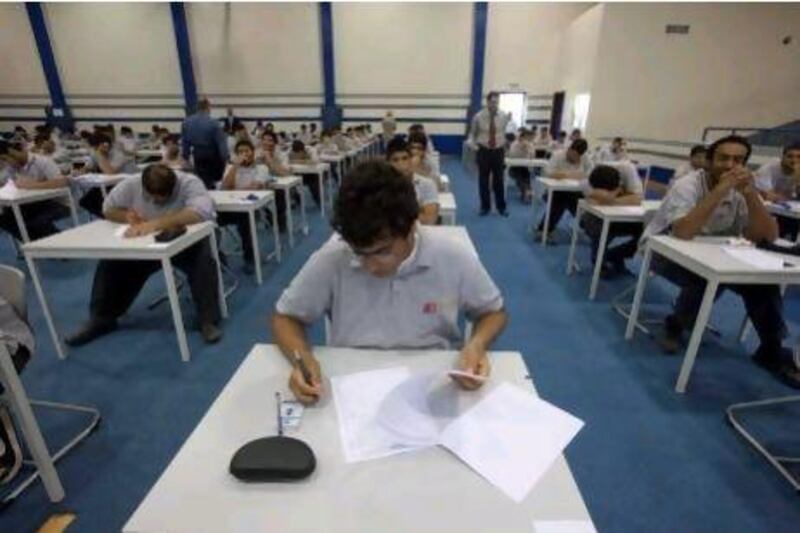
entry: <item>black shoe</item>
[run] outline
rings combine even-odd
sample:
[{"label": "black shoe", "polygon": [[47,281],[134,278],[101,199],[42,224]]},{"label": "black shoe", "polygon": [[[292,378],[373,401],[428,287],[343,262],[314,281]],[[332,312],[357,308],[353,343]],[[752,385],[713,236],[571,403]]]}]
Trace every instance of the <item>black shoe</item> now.
[{"label": "black shoe", "polygon": [[487,209],[481,209],[479,213],[479,216],[483,217],[488,215],[489,214],[489,210]]},{"label": "black shoe", "polygon": [[499,215],[503,217],[509,217],[509,214],[507,210],[501,210],[497,212],[499,213]]},{"label": "black shoe", "polygon": [[796,389],[800,389],[800,372],[793,360],[793,354],[791,350],[782,347],[776,350],[769,350],[761,346],[754,354],[751,358],[755,364],[772,374],[785,384]]},{"label": "black shoe", "polygon": [[222,330],[214,324],[210,323],[201,324],[201,334],[204,341],[208,344],[213,344],[218,342],[222,337]]},{"label": "black shoe", "polygon": [[252,261],[246,261],[243,265],[242,270],[245,274],[249,275],[253,275],[255,271],[254,262]]},{"label": "black shoe", "polygon": [[0,485],[6,484],[14,478],[21,468],[23,461],[23,456],[12,420],[6,407],[0,405]]},{"label": "black shoe", "polygon": [[675,320],[672,316],[668,316],[665,321],[662,333],[656,337],[656,341],[665,353],[670,355],[675,354],[681,349],[683,343],[682,330]]},{"label": "black shoe", "polygon": [[107,334],[117,329],[118,325],[116,320],[112,320],[108,321],[104,320],[91,319],[88,323],[83,326],[80,330],[65,338],[65,343],[70,346],[76,347],[81,346],[90,342],[97,338]]}]

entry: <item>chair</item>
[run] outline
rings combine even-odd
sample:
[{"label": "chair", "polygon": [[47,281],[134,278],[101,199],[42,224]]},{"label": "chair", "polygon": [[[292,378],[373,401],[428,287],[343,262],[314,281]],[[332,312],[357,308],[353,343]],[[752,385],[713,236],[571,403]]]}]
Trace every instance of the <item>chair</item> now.
[{"label": "chair", "polygon": [[798,402],[800,402],[800,394],[786,397],[765,399],[756,401],[733,404],[726,409],[727,419],[736,431],[753,447],[766,458],[769,463],[791,484],[795,491],[800,492],[800,479],[789,472],[785,465],[790,464],[800,464],[800,457],[796,456],[780,456],[774,455],[750,433],[746,430],[742,423],[735,416],[736,412],[758,410],[759,408]]},{"label": "chair", "polygon": [[[54,467],[55,463],[86,438],[98,425],[101,419],[99,411],[91,407],[56,402],[29,400],[14,368],[10,355],[4,345],[0,343],[0,377],[8,390],[0,397],[0,402],[9,406],[21,428],[24,437],[33,459],[24,461],[26,466],[33,466],[37,469],[18,484],[16,488],[0,501],[0,506],[8,505],[25,490],[41,475],[48,495],[53,502],[61,501],[64,497],[64,491]],[[61,411],[84,413],[89,415],[89,421],[77,434],[51,456],[48,451],[30,406]],[[0,295],[9,302],[23,319],[27,319],[27,307],[25,287],[25,276],[20,270],[0,264]]]}]

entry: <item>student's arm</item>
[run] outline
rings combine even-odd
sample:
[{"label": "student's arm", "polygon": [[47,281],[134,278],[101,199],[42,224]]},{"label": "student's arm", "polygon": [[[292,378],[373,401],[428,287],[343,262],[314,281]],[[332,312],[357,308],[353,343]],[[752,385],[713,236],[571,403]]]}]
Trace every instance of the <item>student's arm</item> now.
[{"label": "student's arm", "polygon": [[238,164],[233,164],[228,166],[222,180],[220,188],[223,190],[231,190],[235,189],[236,183],[236,176],[238,168]]},{"label": "student's arm", "polygon": [[131,219],[134,215],[135,211],[124,208],[113,207],[108,209],[104,210],[103,214],[104,218],[112,222],[121,224],[130,223]]},{"label": "student's arm", "polygon": [[712,191],[685,216],[675,221],[672,226],[672,234],[677,237],[683,239],[692,239],[701,231],[720,202],[737,183],[739,176],[737,169],[724,173],[720,181]]},{"label": "student's arm", "polygon": [[21,189],[35,190],[56,189],[68,186],[68,178],[61,176],[50,179],[42,180],[38,180],[25,176],[19,176],[15,179],[15,185]]},{"label": "student's arm", "polygon": [[617,205],[626,206],[624,205],[635,206],[642,204],[642,195],[637,193],[624,193],[612,199],[612,205]]},{"label": "student's arm", "polygon": [[111,175],[117,174],[119,170],[112,165],[107,157],[98,154],[97,160],[97,164],[99,169],[102,174]]},{"label": "student's arm", "polygon": [[419,217],[418,218],[420,222],[425,225],[434,225],[437,223],[439,215],[439,203],[428,203],[422,205],[420,209]]},{"label": "student's arm", "polygon": [[470,132],[470,140],[473,147],[478,147],[477,139],[479,132],[479,120],[478,118],[480,111],[473,116]]},{"label": "student's arm", "polygon": [[[271,321],[272,337],[283,354],[293,367],[289,380],[289,385],[296,398],[304,404],[313,404],[319,399],[322,393],[321,378],[321,369],[318,361],[314,356],[306,337],[305,325],[299,320],[291,316],[275,312],[272,317]],[[295,361],[295,353],[299,354],[312,376],[312,383],[306,382],[298,365]]]},{"label": "student's arm", "polygon": [[196,223],[202,222],[204,219],[198,212],[190,208],[184,208],[176,212],[167,214],[157,218],[137,223],[133,223],[125,233],[125,237],[134,237],[147,235],[165,230],[183,227]]},{"label": "student's arm", "polygon": [[[486,377],[490,372],[490,365],[487,353],[491,345],[507,324],[507,315],[504,309],[487,312],[480,316],[474,323],[472,336],[461,352],[459,363],[460,369],[473,374]],[[461,377],[454,377],[464,389],[473,390],[479,388],[482,384],[481,382]]]},{"label": "student's arm", "polygon": [[753,184],[751,175],[750,182],[742,188],[741,192],[747,204],[748,212],[748,223],[745,232],[745,237],[749,240],[756,243],[765,240],[771,242],[778,238],[779,229],[775,219],[766,208]]}]

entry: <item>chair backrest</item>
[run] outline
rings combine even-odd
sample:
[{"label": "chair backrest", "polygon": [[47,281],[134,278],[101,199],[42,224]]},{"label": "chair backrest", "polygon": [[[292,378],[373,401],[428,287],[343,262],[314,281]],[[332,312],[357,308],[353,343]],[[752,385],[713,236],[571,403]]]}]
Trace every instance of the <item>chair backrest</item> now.
[{"label": "chair backrest", "polygon": [[27,306],[25,282],[25,274],[20,270],[10,266],[4,265],[0,265],[0,296],[8,301],[15,309],[20,316],[27,321]]}]

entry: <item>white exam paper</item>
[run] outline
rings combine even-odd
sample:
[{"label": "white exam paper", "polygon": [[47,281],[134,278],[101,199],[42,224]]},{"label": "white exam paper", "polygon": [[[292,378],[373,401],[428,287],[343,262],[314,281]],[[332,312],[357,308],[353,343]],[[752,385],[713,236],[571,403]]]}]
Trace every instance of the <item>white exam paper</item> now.
[{"label": "white exam paper", "polygon": [[755,268],[767,270],[780,270],[784,268],[785,259],[776,254],[758,249],[746,247],[723,247],[725,253]]},{"label": "white exam paper", "polygon": [[8,179],[4,185],[0,189],[0,196],[6,198],[10,198],[15,197],[18,190],[13,180]]},{"label": "white exam paper", "polygon": [[537,520],[533,522],[534,530],[537,533],[597,533],[592,521],[562,520],[555,520],[549,521]]},{"label": "white exam paper", "polygon": [[495,388],[474,407],[453,421],[443,432],[440,443],[459,457],[468,465],[517,503],[522,501],[537,482],[546,472],[583,425],[581,420],[517,387],[504,382]]}]

